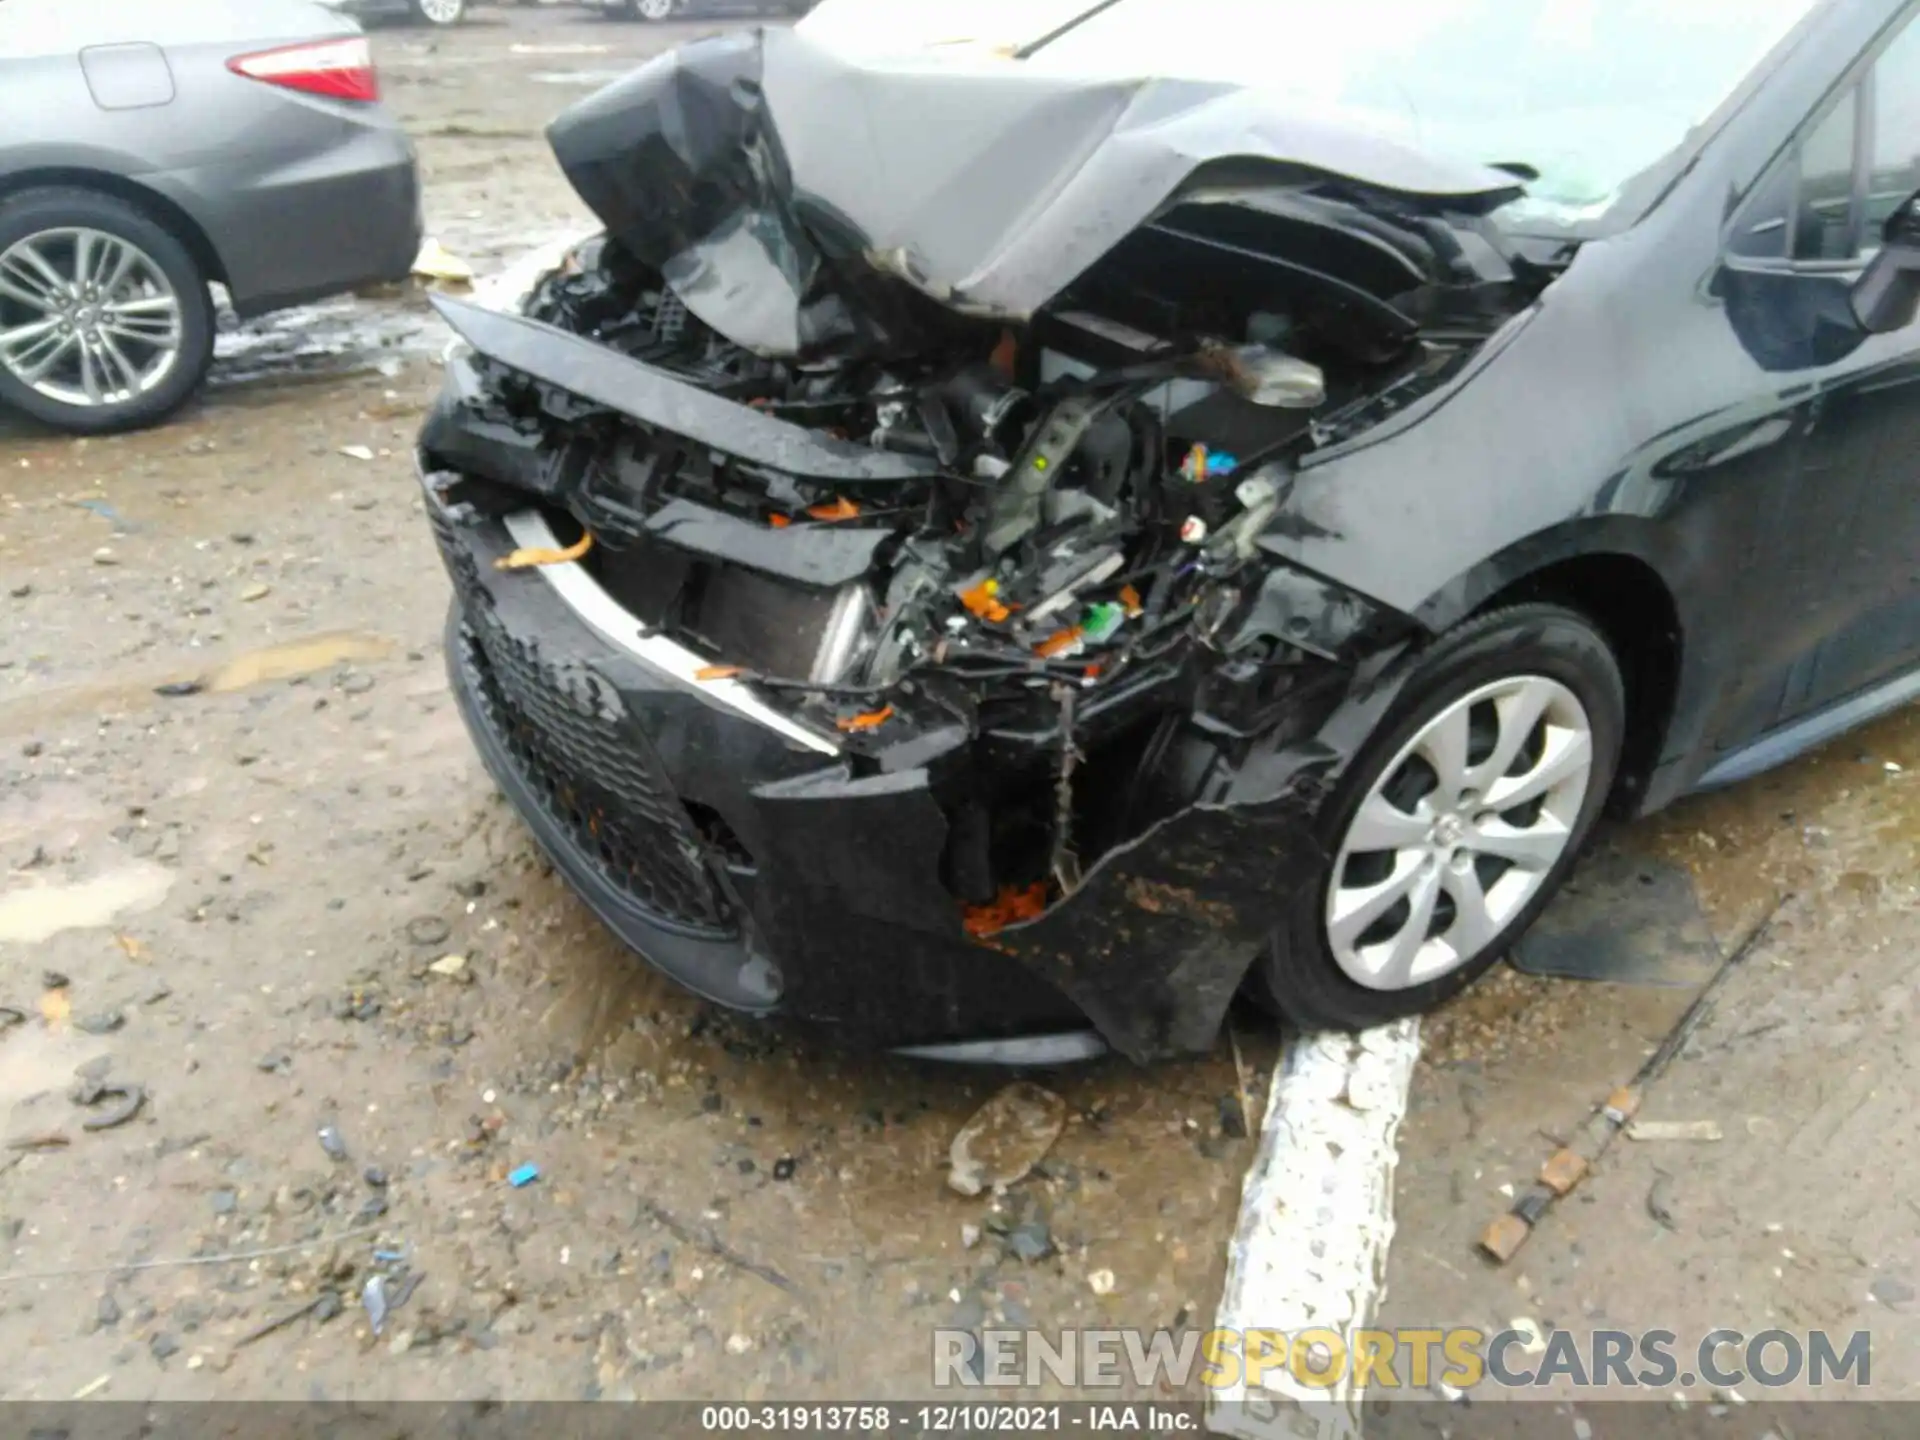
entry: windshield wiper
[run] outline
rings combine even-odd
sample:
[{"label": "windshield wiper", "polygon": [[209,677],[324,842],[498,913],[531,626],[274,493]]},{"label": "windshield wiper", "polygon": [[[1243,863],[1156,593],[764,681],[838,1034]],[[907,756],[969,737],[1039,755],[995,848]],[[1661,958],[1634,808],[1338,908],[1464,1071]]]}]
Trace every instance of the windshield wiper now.
[{"label": "windshield wiper", "polygon": [[1528,163],[1519,161],[1492,161],[1487,163],[1488,168],[1498,170],[1512,175],[1526,183],[1537,183],[1541,178],[1541,172],[1534,166]]},{"label": "windshield wiper", "polygon": [[1096,4],[1035,40],[1031,41],[1014,52],[1013,59],[1022,60],[1030,58],[1033,54],[1118,4],[1121,0],[1100,0]]}]

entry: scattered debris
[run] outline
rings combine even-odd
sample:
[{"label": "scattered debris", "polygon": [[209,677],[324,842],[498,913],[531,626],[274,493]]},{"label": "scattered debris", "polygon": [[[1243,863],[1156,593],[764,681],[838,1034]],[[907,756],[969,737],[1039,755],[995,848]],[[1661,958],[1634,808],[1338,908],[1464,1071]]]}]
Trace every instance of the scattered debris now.
[{"label": "scattered debris", "polygon": [[316,1133],[321,1147],[330,1159],[336,1162],[344,1162],[348,1157],[348,1151],[343,1137],[335,1125],[328,1123],[320,1126]]},{"label": "scattered debris", "polygon": [[1231,1139],[1242,1139],[1247,1137],[1249,1130],[1244,1098],[1239,1093],[1222,1095],[1218,1102],[1218,1116],[1222,1135]]},{"label": "scattered debris", "polygon": [[1058,1095],[1030,1082],[1015,1082],[998,1091],[956,1134],[950,1148],[949,1186],[961,1195],[976,1196],[988,1189],[1008,1186],[1025,1177],[1053,1146],[1065,1123],[1065,1102]]},{"label": "scattered debris", "polygon": [[[84,1275],[120,1275],[161,1269],[212,1266],[248,1262],[317,1249],[373,1231],[380,1227],[369,1225],[280,1245],[217,1254],[118,1262],[34,1271],[11,1271],[0,1273],[0,1284],[69,1279]],[[203,1135],[195,1137],[194,1144],[211,1137]]]},{"label": "scattered debris", "polygon": [[375,1274],[365,1282],[361,1298],[363,1307],[368,1316],[372,1333],[376,1336],[381,1335],[390,1310],[386,1290],[386,1281],[383,1275]]},{"label": "scattered debris", "polygon": [[1235,1069],[1237,1113],[1241,1131],[1241,1136],[1232,1136],[1227,1127],[1227,1118],[1223,1113],[1222,1120],[1223,1131],[1231,1138],[1239,1138],[1252,1133],[1254,1126],[1254,1113],[1250,1098],[1247,1067],[1238,1040],[1237,1031],[1230,1016],[1225,1024],[1231,1056]]},{"label": "scattered debris", "polygon": [[1017,1258],[1026,1263],[1033,1263],[1053,1253],[1054,1245],[1050,1227],[1044,1219],[1030,1217],[1011,1228],[1005,1236],[1008,1250]]},{"label": "scattered debris", "polygon": [[741,1333],[735,1333],[730,1335],[725,1343],[726,1352],[730,1355],[738,1356],[746,1354],[754,1348],[754,1341],[748,1336]]},{"label": "scattered debris", "polygon": [[782,1156],[777,1160],[772,1168],[772,1178],[777,1182],[785,1182],[792,1179],[797,1169],[797,1161],[795,1157],[789,1156]]},{"label": "scattered debris", "polygon": [[418,278],[462,286],[471,285],[475,279],[475,272],[471,265],[450,252],[435,238],[429,237],[424,240],[411,268],[411,273]]},{"label": "scattered debris", "polygon": [[404,925],[404,933],[411,944],[423,948],[436,946],[446,941],[450,935],[450,927],[444,919],[435,915],[421,915],[409,919]]},{"label": "scattered debris", "polygon": [[1498,1263],[1505,1263],[1521,1248],[1553,1201],[1571,1190],[1634,1118],[1649,1088],[1657,1082],[1706,1017],[1725,982],[1766,937],[1779,913],[1793,898],[1791,893],[1782,896],[1727,956],[1627,1086],[1616,1090],[1588,1119],[1575,1141],[1550,1157],[1541,1168],[1538,1181],[1522,1193],[1509,1210],[1489,1223],[1478,1240],[1479,1248]]},{"label": "scattered debris", "polygon": [[74,1022],[77,1029],[85,1033],[96,1035],[104,1035],[116,1032],[125,1025],[125,1016],[120,1010],[105,1010],[87,1015]]},{"label": "scattered debris", "polygon": [[408,1271],[399,1277],[387,1298],[388,1312],[392,1313],[405,1305],[425,1278],[424,1273],[417,1271]]},{"label": "scattered debris", "polygon": [[109,1083],[101,1079],[84,1077],[76,1083],[71,1095],[76,1104],[86,1107],[99,1107],[81,1123],[82,1131],[99,1132],[115,1128],[132,1120],[142,1110],[148,1094],[142,1085],[125,1081]]},{"label": "scattered debris", "polygon": [[539,1179],[541,1172],[536,1164],[528,1163],[520,1166],[511,1171],[507,1178],[510,1185],[515,1188],[523,1188]]},{"label": "scattered debris", "polygon": [[376,458],[375,453],[371,448],[363,445],[348,445],[340,448],[338,452],[343,457],[363,462],[371,462]]},{"label": "scattered debris", "polygon": [[278,1331],[318,1309],[325,1298],[334,1292],[324,1290],[296,1308],[262,1322],[236,1340],[233,1345],[234,1350],[242,1349],[269,1335]]},{"label": "scattered debris", "polygon": [[1091,1272],[1087,1278],[1089,1287],[1096,1296],[1105,1296],[1111,1294],[1115,1288],[1116,1280],[1112,1270],[1103,1268]]},{"label": "scattered debris", "polygon": [[430,972],[445,977],[459,977],[467,970],[467,961],[465,955],[449,954],[433,962],[427,967]]},{"label": "scattered debris", "polygon": [[1665,1172],[1657,1172],[1656,1177],[1650,1186],[1646,1200],[1646,1208],[1649,1215],[1664,1228],[1673,1231],[1678,1229],[1672,1203],[1674,1186],[1671,1176]]},{"label": "scattered debris", "polygon": [[1712,1142],[1724,1139],[1722,1127],[1715,1120],[1661,1122],[1657,1121],[1635,1120],[1627,1129],[1627,1138],[1636,1141],[1691,1141]]},{"label": "scattered debris", "polygon": [[1914,1301],[1916,1297],[1916,1287],[1894,1276],[1880,1276],[1869,1284],[1868,1293],[1876,1302],[1898,1310]]},{"label": "scattered debris", "polygon": [[62,1132],[50,1131],[33,1133],[11,1138],[6,1143],[7,1150],[24,1152],[63,1148],[71,1143],[70,1138]]},{"label": "scattered debris", "polygon": [[982,1235],[982,1229],[978,1224],[966,1223],[960,1227],[961,1242],[964,1249],[970,1250],[976,1247]]},{"label": "scattered debris", "polygon": [[102,500],[89,498],[75,501],[76,505],[109,522],[117,532],[125,533],[133,528],[110,503]]},{"label": "scattered debris", "polygon": [[738,1251],[710,1230],[696,1229],[648,1197],[639,1198],[636,1222],[643,1218],[652,1220],[668,1230],[684,1242],[700,1246],[714,1256],[744,1271],[789,1294],[799,1295],[804,1293],[796,1283],[773,1267],[754,1260]]},{"label": "scattered debris", "polygon": [[170,698],[188,697],[202,693],[207,688],[203,680],[194,679],[170,682],[155,686],[153,693],[159,696]]},{"label": "scattered debris", "polygon": [[70,1399],[77,1401],[86,1399],[104,1389],[112,1380],[112,1373],[103,1373],[74,1392]]}]

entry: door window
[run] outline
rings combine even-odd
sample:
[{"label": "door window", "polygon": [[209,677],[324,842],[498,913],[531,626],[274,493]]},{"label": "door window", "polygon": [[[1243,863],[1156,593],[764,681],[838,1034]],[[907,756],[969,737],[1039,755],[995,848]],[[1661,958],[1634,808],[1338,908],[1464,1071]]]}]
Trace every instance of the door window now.
[{"label": "door window", "polygon": [[1920,25],[1909,23],[1882,55],[1872,71],[1872,144],[1865,221],[1865,244],[1870,248],[1876,247],[1884,224],[1901,203],[1920,190]]},{"label": "door window", "polygon": [[1920,190],[1920,24],[1909,21],[1880,54],[1870,70],[1834,100],[1793,149],[1756,188],[1734,229],[1730,250],[1741,258],[1817,264],[1849,263],[1877,249],[1883,225],[1902,202]]}]

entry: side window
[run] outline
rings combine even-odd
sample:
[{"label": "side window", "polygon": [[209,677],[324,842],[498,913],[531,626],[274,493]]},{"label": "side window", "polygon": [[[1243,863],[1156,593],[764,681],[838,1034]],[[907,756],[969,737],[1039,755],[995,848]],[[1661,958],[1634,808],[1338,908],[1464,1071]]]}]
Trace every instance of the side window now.
[{"label": "side window", "polygon": [[1731,253],[1749,259],[1821,263],[1845,262],[1878,248],[1881,230],[1889,216],[1920,189],[1920,20],[1907,23],[1880,55],[1869,72],[1831,104],[1831,108],[1753,191],[1732,233]]},{"label": "side window", "polygon": [[1853,213],[1857,94],[1850,91],[1806,138],[1801,149],[1791,255],[1801,261],[1844,261],[1856,253]]},{"label": "side window", "polygon": [[1738,219],[1731,242],[1732,254],[1756,260],[1844,261],[1853,255],[1853,185],[1859,91],[1850,88],[1800,143],[1798,149],[1782,158],[1751,194]]},{"label": "side window", "polygon": [[1884,222],[1907,199],[1920,190],[1920,23],[1909,23],[1881,56],[1872,73],[1872,146],[1864,229],[1864,246],[1869,249],[1877,248]]}]

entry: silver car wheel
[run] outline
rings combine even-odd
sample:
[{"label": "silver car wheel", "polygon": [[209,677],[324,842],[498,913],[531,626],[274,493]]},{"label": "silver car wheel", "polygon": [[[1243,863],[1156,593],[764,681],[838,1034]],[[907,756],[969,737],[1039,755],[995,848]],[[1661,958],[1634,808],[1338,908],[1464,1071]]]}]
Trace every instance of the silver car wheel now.
[{"label": "silver car wheel", "polygon": [[675,7],[675,0],[637,0],[636,9],[641,16],[650,21],[663,21],[670,17]]},{"label": "silver car wheel", "polygon": [[463,18],[466,0],[415,0],[416,7],[423,18],[434,25],[449,26],[456,24]]},{"label": "silver car wheel", "polygon": [[107,232],[83,227],[62,227],[26,236],[0,254],[0,363],[13,378],[49,400],[72,406],[97,407],[127,403],[155,389],[178,364],[183,340],[182,300],[158,263],[137,245]]},{"label": "silver car wheel", "polygon": [[1589,716],[1571,689],[1547,677],[1528,675],[1501,679],[1458,698],[1426,722],[1372,783],[1341,839],[1327,890],[1324,918],[1331,955],[1349,979],[1371,990],[1401,990],[1432,982],[1474,961],[1533,898],[1570,845],[1591,780],[1594,752]]}]

